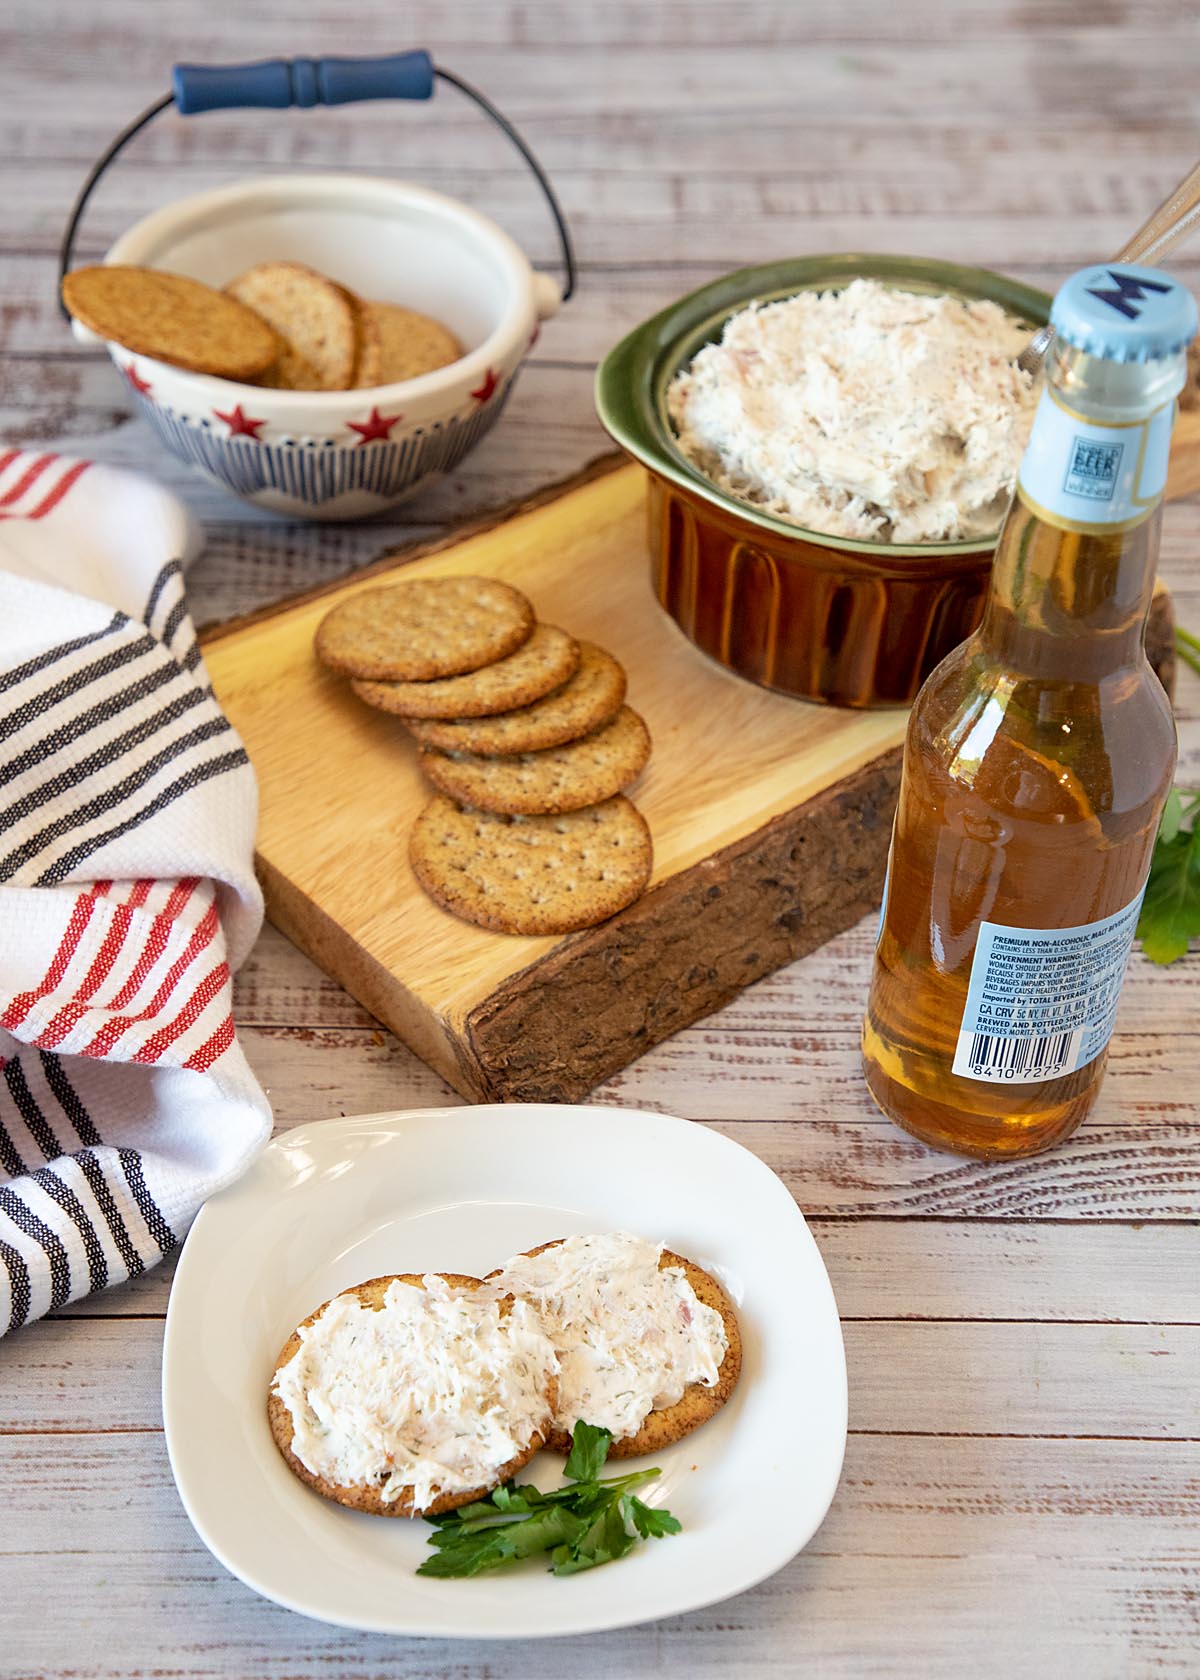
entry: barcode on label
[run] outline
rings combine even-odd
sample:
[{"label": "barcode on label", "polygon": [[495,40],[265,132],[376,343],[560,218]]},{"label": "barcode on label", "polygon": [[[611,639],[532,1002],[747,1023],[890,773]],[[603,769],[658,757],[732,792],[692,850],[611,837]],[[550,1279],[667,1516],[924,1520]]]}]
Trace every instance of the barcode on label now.
[{"label": "barcode on label", "polygon": [[1052,1077],[1071,1063],[1076,1034],[1073,1029],[1050,1037],[1014,1037],[976,1033],[972,1037],[968,1058],[971,1073],[997,1079],[1029,1080]]}]

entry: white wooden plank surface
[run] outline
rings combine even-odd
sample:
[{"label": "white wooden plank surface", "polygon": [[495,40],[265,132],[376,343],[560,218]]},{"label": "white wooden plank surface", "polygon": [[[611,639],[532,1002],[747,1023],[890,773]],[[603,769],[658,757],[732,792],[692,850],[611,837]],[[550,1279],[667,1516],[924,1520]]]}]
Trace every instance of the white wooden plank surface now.
[{"label": "white wooden plank surface", "polygon": [[[614,340],[653,310],[726,268],[787,253],[849,248],[919,252],[999,267],[1044,286],[1116,244],[1193,160],[1200,121],[1199,23],[1185,0],[842,1],[838,6],[726,0],[464,0],[446,5],[269,1],[235,9],[186,0],[26,0],[0,14],[0,153],[7,161],[0,259],[0,438],[55,442],[157,473],[187,496],[210,530],[190,587],[198,619],[219,619],[309,586],[569,473],[606,446],[591,409],[591,368]],[[853,1408],[845,1475],[831,1514],[807,1553],[757,1591],[699,1614],[603,1638],[495,1647],[379,1639],[312,1624],[256,1599],[206,1554],[178,1505],[159,1429],[157,1365],[171,1265],[0,1343],[0,1673],[15,1676],[470,1677],[813,1675],[822,1680],[1193,1676],[1200,1671],[1200,1296],[1197,1285],[1200,958],[1161,972],[1135,956],[1098,1113],[1064,1150],[1036,1162],[990,1168],[929,1154],[888,1127],[868,1104],[857,1071],[857,1031],[873,930],[866,923],[650,1054],[596,1093],[598,1101],[679,1112],[737,1135],[779,1171],[813,1222],[844,1316]],[[359,527],[309,527],[264,519],[183,473],[130,414],[125,391],[103,358],[74,346],[53,305],[58,230],[85,167],[115,131],[165,86],[169,63],[417,45],[482,86],[521,124],[555,178],[577,232],[581,294],[544,332],[502,424],[449,482],[394,516]],[[165,120],[138,141],[99,192],[79,249],[94,257],[135,214],[248,171],[304,167],[403,173],[467,199],[498,218],[541,264],[554,258],[546,215],[512,154],[461,101],[442,93],[432,106]],[[245,1044],[285,1126],[335,1113],[456,1103],[455,1095],[280,937],[268,929],[237,984]],[[1200,504],[1168,509],[1161,563],[1185,622],[1200,626]],[[1200,678],[1180,678],[1181,774],[1200,783]],[[1176,269],[1200,282],[1195,249]]]}]

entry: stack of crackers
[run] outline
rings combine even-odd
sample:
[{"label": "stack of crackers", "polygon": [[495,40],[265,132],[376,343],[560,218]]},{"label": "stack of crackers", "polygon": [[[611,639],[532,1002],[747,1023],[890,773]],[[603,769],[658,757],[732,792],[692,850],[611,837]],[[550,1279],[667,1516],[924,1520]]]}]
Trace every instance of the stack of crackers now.
[{"label": "stack of crackers", "polygon": [[191,371],[282,389],[328,391],[375,387],[418,377],[454,362],[464,351],[449,329],[427,316],[391,303],[365,301],[348,288],[297,262],[273,261],[258,264],[219,291],[187,277],[133,266],[105,265],[74,270],[63,279],[62,296],[69,313],[94,332],[134,352]]},{"label": "stack of crackers", "polygon": [[526,596],[499,580],[466,576],[422,579],[357,593],[330,611],[317,630],[316,654],[328,668],[350,677],[353,690],[365,703],[399,717],[418,743],[420,767],[439,792],[420,813],[411,836],[410,858],[418,880],[436,902],[470,923],[511,934],[556,934],[596,924],[632,902],[645,889],[652,867],[652,839],[642,815],[623,793],[648,762],[652,743],[643,719],[625,704],[626,673],[610,652],[538,620]]}]

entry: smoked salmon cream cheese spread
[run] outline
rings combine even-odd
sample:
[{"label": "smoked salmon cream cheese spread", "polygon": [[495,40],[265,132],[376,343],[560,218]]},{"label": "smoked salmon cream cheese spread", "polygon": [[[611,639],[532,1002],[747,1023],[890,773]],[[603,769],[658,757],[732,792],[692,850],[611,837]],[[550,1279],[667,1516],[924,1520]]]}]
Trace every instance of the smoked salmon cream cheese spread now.
[{"label": "smoked salmon cream cheese spread", "polygon": [[789,522],[838,537],[908,544],[988,536],[999,530],[1032,424],[1038,393],[1035,380],[1015,365],[1030,331],[993,302],[908,292],[859,278],[837,292],[803,291],[781,302],[751,304],[728,318],[719,342],[703,347],[668,387],[667,407],[683,453],[718,489]]},{"label": "smoked salmon cream cheese spread", "polygon": [[363,1306],[352,1292],[334,1297],[314,1323],[300,1329],[301,1348],[277,1374],[273,1389],[291,1412],[294,1431],[291,1450],[310,1472],[340,1486],[380,1485],[384,1504],[411,1487],[413,1508],[420,1511],[440,1493],[460,1492],[494,1483],[496,1471],[528,1447],[533,1435],[549,1426],[548,1383],[556,1368],[556,1354],[532,1307],[517,1300],[505,1314],[494,1294],[452,1287],[431,1273],[420,1288],[392,1279],[379,1310]]},{"label": "smoked salmon cream cheese spread", "polygon": [[728,1344],[721,1314],[700,1302],[682,1270],[658,1265],[664,1245],[618,1231],[610,1234],[571,1237],[532,1256],[516,1256],[487,1280],[489,1287],[533,1304],[559,1357],[559,1399],[554,1426],[570,1434],[579,1420],[610,1430],[616,1441],[635,1434],[651,1411],[675,1405],[691,1382],[714,1387]]}]

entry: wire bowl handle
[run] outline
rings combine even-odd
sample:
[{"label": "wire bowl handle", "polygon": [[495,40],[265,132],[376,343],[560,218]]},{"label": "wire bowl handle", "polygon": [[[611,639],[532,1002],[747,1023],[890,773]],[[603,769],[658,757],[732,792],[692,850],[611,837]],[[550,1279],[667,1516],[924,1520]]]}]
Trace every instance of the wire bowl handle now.
[{"label": "wire bowl handle", "polygon": [[238,65],[174,65],[171,92],[154,102],[117,135],[92,168],[73,205],[60,245],[59,266],[60,308],[65,318],[70,316],[61,302],[61,282],[71,267],[78,230],[87,205],[99,181],[127,144],[162,112],[172,106],[184,117],[215,109],[308,107],[385,99],[429,100],[438,80],[456,88],[482,110],[512,142],[532,172],[544,196],[559,238],[564,272],[562,302],[572,297],[576,286],[576,266],[573,245],[566,219],[547,175],[521,134],[481,92],[448,70],[435,66],[428,51],[417,50],[383,56],[276,59]]}]

